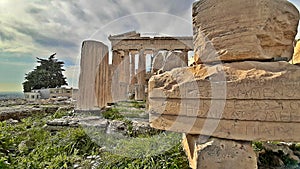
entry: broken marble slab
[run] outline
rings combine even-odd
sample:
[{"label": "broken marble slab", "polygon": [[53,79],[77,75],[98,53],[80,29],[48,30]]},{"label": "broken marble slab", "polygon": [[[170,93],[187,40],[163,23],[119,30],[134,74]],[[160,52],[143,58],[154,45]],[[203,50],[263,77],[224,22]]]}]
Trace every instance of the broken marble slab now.
[{"label": "broken marble slab", "polygon": [[152,77],[149,82],[149,100],[150,118],[151,126],[159,129],[194,134],[210,135],[216,137],[240,140],[259,140],[300,141],[300,136],[295,135],[300,128],[300,92],[298,92],[300,85],[300,67],[284,62],[243,62],[239,63],[230,63],[210,66],[206,65],[201,65],[188,68],[176,69],[166,73]]}]

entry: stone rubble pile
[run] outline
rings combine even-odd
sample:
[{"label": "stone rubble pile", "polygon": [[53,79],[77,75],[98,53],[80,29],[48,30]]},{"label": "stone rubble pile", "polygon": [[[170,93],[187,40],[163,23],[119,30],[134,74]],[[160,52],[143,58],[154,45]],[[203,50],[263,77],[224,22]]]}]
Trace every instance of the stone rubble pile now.
[{"label": "stone rubble pile", "polygon": [[124,135],[128,135],[128,133],[135,134],[146,134],[154,131],[154,129],[150,127],[150,126],[149,122],[141,121],[132,121],[129,123],[124,122],[126,121],[116,120],[112,120],[104,119],[103,117],[99,116],[91,116],[77,115],[75,116],[65,116],[61,118],[47,121],[46,126],[45,124],[44,128],[51,131],[55,131],[63,129],[66,127],[80,127],[78,126],[89,128],[89,127],[93,128],[102,129],[108,134],[113,133],[120,133]]}]

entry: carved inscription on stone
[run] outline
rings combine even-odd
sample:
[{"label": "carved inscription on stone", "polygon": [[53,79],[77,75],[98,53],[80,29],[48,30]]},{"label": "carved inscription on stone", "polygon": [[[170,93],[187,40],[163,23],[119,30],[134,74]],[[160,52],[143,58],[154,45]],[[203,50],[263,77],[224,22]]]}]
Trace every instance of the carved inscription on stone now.
[{"label": "carved inscription on stone", "polygon": [[[245,140],[255,140],[268,141],[272,140],[283,141],[300,141],[300,135],[294,134],[300,130],[300,126],[298,122],[292,122],[288,123],[284,122],[269,122],[249,121],[235,120],[215,119],[211,119],[196,117],[179,116],[167,115],[160,115],[151,113],[150,116],[151,126],[158,129],[166,130],[185,133],[207,135],[217,137],[230,139]],[[204,127],[204,123],[212,123],[217,124],[215,130],[210,130]]]},{"label": "carved inscription on stone", "polygon": [[[151,78],[149,84],[149,94],[150,122],[154,128],[192,134],[210,135],[222,138],[248,140],[273,140],[300,141],[300,136],[295,137],[295,132],[300,129],[300,91],[300,68],[285,62],[268,63],[254,62],[244,62],[240,63],[229,63],[222,66],[205,66],[201,65],[189,68],[176,69],[158,76]],[[223,71],[223,78],[218,79],[213,77],[221,75],[220,71]]]},{"label": "carved inscription on stone", "polygon": [[[300,115],[299,110],[300,104],[300,100],[217,100],[191,99],[169,99],[165,100],[161,99],[150,99],[150,109],[155,112],[159,114],[164,114],[180,116],[195,116],[205,118],[217,118],[221,117],[222,119],[254,121],[271,121],[294,122],[300,122]],[[217,112],[218,108],[223,109],[221,114]]]},{"label": "carved inscription on stone", "polygon": [[[278,79],[270,80],[262,82],[258,80],[246,80],[239,82],[221,82],[224,84],[217,84],[223,87],[218,90],[225,88],[229,91],[226,95],[226,99],[279,99],[277,98],[284,99],[300,99],[300,92],[296,92],[289,89],[296,89],[300,87],[300,81],[292,81],[287,78],[282,78]],[[198,82],[194,81],[192,82],[184,83],[179,86],[175,86],[172,90],[162,90],[159,92],[163,92],[167,97],[174,98],[207,98],[220,99],[220,96],[217,95],[213,96],[212,93],[213,89],[215,93],[219,93],[217,88],[212,88],[212,82],[206,81],[202,81]],[[155,97],[155,95],[151,95],[151,97]],[[159,90],[158,88],[154,90]]]}]

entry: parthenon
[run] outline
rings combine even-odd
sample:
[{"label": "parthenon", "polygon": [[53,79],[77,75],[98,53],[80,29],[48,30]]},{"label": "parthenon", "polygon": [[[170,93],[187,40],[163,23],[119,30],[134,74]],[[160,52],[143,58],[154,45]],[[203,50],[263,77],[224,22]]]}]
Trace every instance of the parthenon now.
[{"label": "parthenon", "polygon": [[[146,69],[147,55],[151,57],[151,66],[150,71],[152,68],[152,61],[161,54],[162,51],[173,53],[175,52],[180,54],[174,56],[182,62],[176,62],[175,67],[183,67],[188,66],[188,52],[193,50],[193,38],[189,36],[171,37],[144,37],[134,31],[118,35],[111,35],[107,38],[111,41],[112,64],[109,64],[109,56],[108,47],[103,43],[95,41],[84,41],[82,46],[81,59],[81,70],[79,86],[80,90],[80,96],[78,104],[78,109],[82,109],[87,110],[104,107],[108,103],[128,100],[129,98],[134,96],[134,100],[146,100],[147,90],[147,79],[151,78],[151,73],[147,73]],[[103,50],[99,52],[102,48]]]}]

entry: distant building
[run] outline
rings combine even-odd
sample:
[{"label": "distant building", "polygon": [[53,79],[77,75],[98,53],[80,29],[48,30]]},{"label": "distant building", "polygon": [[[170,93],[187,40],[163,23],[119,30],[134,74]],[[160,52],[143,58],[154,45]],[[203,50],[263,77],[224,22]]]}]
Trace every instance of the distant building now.
[{"label": "distant building", "polygon": [[29,101],[33,101],[37,100],[41,98],[40,93],[36,92],[32,92],[34,91],[30,92],[25,92],[24,95],[25,99]]},{"label": "distant building", "polygon": [[79,89],[74,89],[70,87],[62,87],[58,88],[54,88],[42,89],[37,89],[33,90],[30,92],[26,92],[24,93],[25,99],[29,101],[33,101],[41,99],[46,99],[67,98],[65,99],[74,98],[72,93],[76,94],[78,90]]},{"label": "distant building", "polygon": [[40,98],[38,99],[49,99],[50,97],[50,89],[34,89],[36,90],[32,90],[31,92],[38,93],[40,93]]}]

